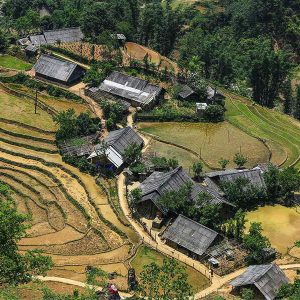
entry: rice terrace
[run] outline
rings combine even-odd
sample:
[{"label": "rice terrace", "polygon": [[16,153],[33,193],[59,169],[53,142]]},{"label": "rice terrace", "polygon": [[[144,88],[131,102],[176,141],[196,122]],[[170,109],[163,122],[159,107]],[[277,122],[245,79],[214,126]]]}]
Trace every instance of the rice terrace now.
[{"label": "rice terrace", "polygon": [[296,1],[240,0],[227,1],[211,0],[170,0],[48,1],[0,0],[0,300],[217,300],[300,300],[300,66],[298,22],[300,11]]}]

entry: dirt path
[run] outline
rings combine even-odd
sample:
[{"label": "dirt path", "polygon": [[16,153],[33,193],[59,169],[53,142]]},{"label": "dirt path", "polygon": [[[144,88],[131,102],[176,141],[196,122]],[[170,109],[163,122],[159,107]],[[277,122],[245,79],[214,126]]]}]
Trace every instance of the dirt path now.
[{"label": "dirt path", "polygon": [[[46,282],[57,282],[75,286],[86,288],[86,287],[94,289],[98,291],[102,291],[103,288],[98,286],[88,285],[85,283],[78,281],[65,278],[58,277],[54,277],[46,276],[47,277],[40,276],[36,276],[37,279]],[[131,297],[132,295],[127,293],[121,292],[120,291],[120,295],[124,300],[124,297]]]}]

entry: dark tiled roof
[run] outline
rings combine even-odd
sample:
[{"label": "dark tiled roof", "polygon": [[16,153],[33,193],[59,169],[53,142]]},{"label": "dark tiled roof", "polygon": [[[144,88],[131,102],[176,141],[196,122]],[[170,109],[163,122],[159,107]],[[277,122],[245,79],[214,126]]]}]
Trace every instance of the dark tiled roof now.
[{"label": "dark tiled roof", "polygon": [[[143,140],[132,128],[128,126],[128,127],[117,130],[110,132],[108,136],[104,139],[104,143],[109,146],[113,147],[119,154],[124,155],[127,148],[135,143],[138,145],[142,145],[143,144]],[[96,149],[97,151],[97,147],[96,145]]]},{"label": "dark tiled roof", "polygon": [[181,90],[178,94],[178,96],[184,99],[194,94],[196,94],[194,90],[188,86],[187,85],[183,85],[182,87],[181,85]]},{"label": "dark tiled roof", "polygon": [[199,255],[203,255],[216,238],[218,233],[213,230],[208,228],[203,225],[192,220],[184,216],[179,215],[171,226],[164,232],[163,237],[164,238],[171,241],[192,252]]},{"label": "dark tiled roof", "polygon": [[217,204],[226,203],[232,206],[232,204],[228,203],[222,196],[219,192],[219,190],[214,190],[208,186],[196,184],[181,167],[180,167],[168,172],[154,172],[147,178],[141,183],[140,188],[143,194],[140,202],[151,200],[163,213],[167,213],[166,209],[162,207],[158,200],[164,193],[178,190],[187,184],[191,184],[191,191],[190,198],[191,202],[196,202],[197,199],[200,192],[205,192],[211,195],[213,197],[209,201],[210,204]]},{"label": "dark tiled roof", "polygon": [[56,44],[59,40],[61,43],[70,42],[77,42],[81,41],[84,37],[83,33],[79,27],[76,27],[72,28],[68,28],[53,30],[44,32],[45,39],[48,45],[49,44]]},{"label": "dark tiled roof", "polygon": [[208,86],[207,91],[209,101],[210,100],[212,100],[215,96],[220,97],[224,97],[224,95],[217,90],[213,89],[212,87]]},{"label": "dark tiled roof", "polygon": [[76,64],[71,62],[59,59],[49,55],[42,55],[38,60],[35,65],[34,68],[36,72],[44,76],[46,76],[60,81],[67,82],[77,66]]},{"label": "dark tiled roof", "polygon": [[132,100],[141,103],[141,105],[145,105],[149,103],[153,100],[160,94],[162,90],[160,87],[149,84],[147,81],[131,76],[118,72],[112,72],[102,83],[98,88],[100,90],[123,98],[128,100]]},{"label": "dark tiled roof", "polygon": [[279,289],[283,284],[288,283],[288,279],[280,268],[275,264],[270,264],[266,265],[256,265],[248,267],[246,271],[241,275],[234,279],[230,284],[235,287],[249,285],[253,284],[257,287],[267,300],[273,300],[276,296]]},{"label": "dark tiled roof", "polygon": [[46,45],[47,43],[43,34],[38,34],[40,35],[32,35],[30,36],[30,40],[32,44],[37,46]]},{"label": "dark tiled roof", "polygon": [[239,170],[235,169],[222,171],[211,172],[206,174],[207,177],[213,179],[218,179],[221,181],[227,181],[232,182],[241,177],[249,180],[251,184],[255,185],[259,187],[263,187],[265,186],[264,181],[261,170],[258,168],[254,168],[256,169],[247,169]]}]

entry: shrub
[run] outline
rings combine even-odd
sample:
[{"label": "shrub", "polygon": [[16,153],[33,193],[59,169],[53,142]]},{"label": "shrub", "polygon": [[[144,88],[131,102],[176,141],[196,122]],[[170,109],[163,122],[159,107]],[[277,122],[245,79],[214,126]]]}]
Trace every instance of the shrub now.
[{"label": "shrub", "polygon": [[205,119],[209,122],[220,122],[224,121],[224,108],[220,105],[209,105],[206,109],[204,115]]}]

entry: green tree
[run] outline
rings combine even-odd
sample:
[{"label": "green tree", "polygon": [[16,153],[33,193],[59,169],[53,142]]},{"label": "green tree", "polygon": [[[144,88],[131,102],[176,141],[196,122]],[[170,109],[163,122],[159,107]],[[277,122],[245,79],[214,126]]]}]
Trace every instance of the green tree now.
[{"label": "green tree", "polygon": [[263,249],[266,248],[270,247],[271,245],[267,237],[263,236],[261,223],[260,223],[255,222],[250,224],[250,226],[249,233],[244,235],[243,241],[246,248],[249,252],[248,257],[248,262],[251,264],[260,264],[265,262],[264,260],[264,256]]},{"label": "green tree", "polygon": [[187,275],[186,270],[183,266],[179,265],[177,261],[173,259],[164,259],[162,267],[155,263],[150,264],[145,266],[140,276],[140,294],[150,300],[161,299],[167,300],[176,299],[189,299],[192,293],[191,288],[187,281]]},{"label": "green tree", "polygon": [[67,111],[63,111],[54,117],[53,118],[54,122],[59,125],[59,129],[56,134],[56,138],[59,140],[69,139],[75,137],[77,134],[77,130],[76,119],[75,110],[73,109],[68,109]]},{"label": "green tree", "polygon": [[224,121],[224,107],[220,105],[216,104],[211,104],[213,105],[210,105],[205,109],[204,114],[205,119],[209,122],[214,122],[212,123],[220,122]]},{"label": "green tree", "polygon": [[221,158],[218,163],[219,163],[219,164],[223,170],[225,170],[230,161],[227,159]]},{"label": "green tree", "polygon": [[142,150],[139,144],[134,143],[131,145],[126,149],[125,150],[124,156],[125,160],[128,164],[131,164],[140,160],[142,155]]},{"label": "green tree", "polygon": [[281,193],[282,195],[286,200],[289,205],[289,201],[293,196],[293,192],[298,190],[300,187],[300,175],[297,169],[293,167],[289,167],[282,170],[279,174],[279,178],[281,189]]},{"label": "green tree", "polygon": [[246,156],[245,156],[240,152],[239,152],[234,155],[233,162],[236,164],[238,168],[242,168],[247,163],[248,159]]},{"label": "green tree", "polygon": [[253,300],[255,299],[253,290],[252,290],[248,288],[243,288],[242,291],[241,295],[243,300]]},{"label": "green tree", "polygon": [[269,164],[267,171],[263,173],[263,176],[266,187],[266,190],[268,198],[269,201],[273,201],[280,196],[281,191],[280,180],[280,172],[279,168],[273,165],[274,164]]},{"label": "green tree", "polygon": [[4,54],[8,50],[9,44],[8,37],[6,33],[3,32],[5,31],[0,30],[0,54]]},{"label": "green tree", "polygon": [[296,91],[296,97],[295,102],[294,115],[296,119],[300,120],[300,85],[298,85]]},{"label": "green tree", "polygon": [[300,280],[298,280],[296,279],[294,283],[283,284],[279,289],[276,299],[295,300],[296,300],[300,299]]},{"label": "green tree", "polygon": [[52,267],[52,262],[50,257],[41,255],[41,251],[33,250],[27,251],[23,254],[19,253],[17,244],[26,234],[26,230],[30,226],[26,225],[28,220],[27,216],[18,213],[14,207],[9,188],[0,181],[0,199],[1,197],[0,206],[0,284],[18,284],[30,281],[32,277],[32,275],[43,274]]},{"label": "green tree", "polygon": [[192,168],[194,175],[194,177],[198,180],[199,180],[203,170],[203,165],[201,161],[200,161],[193,163]]}]

